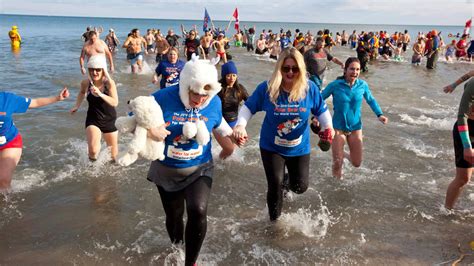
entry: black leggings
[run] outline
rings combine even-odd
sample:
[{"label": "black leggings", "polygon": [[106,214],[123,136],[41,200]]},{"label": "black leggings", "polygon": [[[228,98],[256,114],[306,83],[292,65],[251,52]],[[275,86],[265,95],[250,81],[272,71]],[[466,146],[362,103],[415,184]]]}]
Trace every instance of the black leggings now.
[{"label": "black leggings", "polygon": [[283,194],[282,183],[285,171],[285,165],[288,170],[289,180],[289,189],[295,193],[300,194],[306,191],[308,187],[309,173],[309,166],[310,156],[309,154],[295,157],[288,157],[262,149],[260,149],[263,164],[268,184],[267,199],[267,203],[269,212],[270,220],[275,221],[281,215]]},{"label": "black leggings", "polygon": [[199,255],[200,250],[207,231],[207,209],[208,201],[212,184],[212,179],[205,176],[201,176],[194,182],[182,190],[175,192],[171,192],[165,191],[162,187],[157,186],[159,191],[166,217],[166,227],[172,243],[182,243],[183,239],[184,225],[183,218],[186,201],[187,220],[184,238],[185,238],[185,265],[193,265],[196,261]]}]

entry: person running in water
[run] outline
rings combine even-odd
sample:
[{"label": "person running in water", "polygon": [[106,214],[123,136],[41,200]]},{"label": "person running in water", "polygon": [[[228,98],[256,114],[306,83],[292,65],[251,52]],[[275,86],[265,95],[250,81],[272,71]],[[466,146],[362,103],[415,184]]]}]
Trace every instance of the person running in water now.
[{"label": "person running in water", "polygon": [[61,101],[69,97],[69,92],[66,87],[56,96],[32,99],[17,95],[11,92],[3,91],[0,92],[0,169],[0,193],[7,192],[11,187],[12,176],[21,158],[23,147],[22,135],[19,132],[13,120],[13,114],[18,113],[24,113],[31,108],[37,108]]},{"label": "person running in water", "polygon": [[[141,72],[142,68],[143,55],[142,48],[143,45],[144,49],[144,54],[148,54],[146,47],[147,47],[147,43],[145,39],[141,37],[138,29],[133,29],[130,36],[127,38],[122,47],[127,49],[127,59],[130,60],[131,68],[131,72],[134,73]],[[138,72],[137,70],[138,67]]]},{"label": "person running in water", "polygon": [[[218,79],[217,69],[209,61],[199,60],[195,55],[192,60],[187,62],[182,72],[179,84],[157,91],[152,95],[163,110],[163,117],[166,125],[148,130],[150,138],[159,141],[164,141],[166,152],[164,161],[156,160],[151,163],[148,173],[147,179],[155,184],[158,189],[166,218],[166,228],[172,244],[185,244],[185,266],[195,265],[207,231],[207,207],[213,181],[214,165],[211,146],[210,133],[214,130],[225,138],[230,138],[232,130],[222,117],[221,101],[216,95],[221,88]],[[189,138],[185,136],[184,129],[192,127],[197,128],[200,136]],[[222,159],[231,155],[234,149],[233,144],[223,148]],[[185,210],[187,215],[186,226],[183,219]]]},{"label": "person running in water", "polygon": [[112,160],[115,161],[118,151],[118,132],[115,126],[116,114],[115,108],[118,104],[118,96],[115,83],[108,74],[107,69],[106,61],[104,57],[100,55],[94,55],[89,60],[87,64],[88,70],[88,79],[81,80],[81,88],[78,94],[76,102],[74,106],[70,111],[71,114],[76,113],[85,97],[89,104],[85,125],[88,145],[88,156],[91,161],[97,160],[101,147],[101,137],[103,136],[110,150]]},{"label": "person running in water", "polygon": [[97,32],[93,31],[89,31],[89,40],[84,43],[81,53],[79,61],[82,75],[86,75],[86,70],[84,67],[85,62],[92,56],[96,55],[100,55],[106,57],[109,61],[110,71],[113,72],[114,68],[113,58],[111,53],[106,43],[98,38]]},{"label": "person running in water", "polygon": [[[372,95],[368,85],[364,80],[359,79],[361,68],[360,62],[356,57],[351,57],[346,60],[343,75],[332,82],[322,91],[322,97],[326,100],[329,96],[333,96],[333,121],[335,132],[335,136],[332,145],[332,149],[333,165],[332,170],[333,176],[342,179],[342,169],[344,156],[348,159],[354,167],[359,167],[362,162],[363,138],[362,131],[361,110],[362,98],[364,98],[378,118],[378,120],[384,124],[388,123],[388,118],[384,116],[382,111],[374,97]],[[349,154],[344,155],[344,145],[347,143],[349,147]]]},{"label": "person running in water", "polygon": [[109,32],[109,34],[105,37],[105,41],[104,41],[108,47],[110,52],[113,53],[115,52],[116,48],[120,43],[120,42],[117,37],[114,31],[114,29],[110,29]]},{"label": "person running in water", "polygon": [[[284,191],[287,186],[291,191],[300,194],[307,190],[309,181],[310,148],[309,119],[311,115],[317,116],[328,139],[332,139],[333,130],[330,114],[317,87],[313,82],[309,82],[306,76],[306,68],[303,57],[297,49],[293,47],[284,50],[280,55],[270,80],[260,83],[239,111],[237,124],[234,128],[234,138],[240,146],[246,143],[248,136],[245,128],[250,118],[259,111],[266,111],[260,133],[260,151],[268,185],[267,194],[267,203],[270,220],[275,221],[280,217],[282,209]],[[285,179],[285,167],[289,172]]]},{"label": "person running in water", "polygon": [[316,83],[316,84],[321,91],[322,87],[322,84],[324,77],[325,70],[327,69],[327,62],[331,61],[341,66],[341,68],[344,68],[344,64],[337,58],[333,56],[327,51],[324,49],[324,41],[322,37],[317,37],[315,46],[304,53],[304,58],[307,69],[307,71],[310,75],[309,79]]},{"label": "person running in water", "polygon": [[470,71],[461,77],[452,84],[447,86],[443,90],[447,93],[451,93],[460,84],[467,80],[470,80],[465,84],[463,94],[459,105],[457,122],[454,125],[452,133],[454,143],[456,174],[454,180],[449,185],[446,194],[445,207],[452,210],[463,189],[470,181],[472,174],[472,168],[474,164],[474,150],[472,146],[471,139],[474,135],[474,115],[472,107],[474,103],[474,79],[470,78],[474,75],[474,71]]}]

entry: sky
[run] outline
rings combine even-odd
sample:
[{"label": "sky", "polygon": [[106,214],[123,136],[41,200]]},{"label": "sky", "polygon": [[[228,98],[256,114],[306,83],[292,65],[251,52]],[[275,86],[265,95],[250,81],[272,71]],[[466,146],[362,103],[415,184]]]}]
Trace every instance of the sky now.
[{"label": "sky", "polygon": [[221,0],[98,0],[0,0],[0,13],[6,14],[46,15],[67,16],[143,18],[166,19],[202,19],[205,7],[213,20],[229,20],[235,8],[239,8],[239,21],[264,21],[289,22],[364,24],[426,25],[452,25],[463,26],[467,20],[473,16],[474,8],[474,0],[332,0],[237,0],[231,1]]}]

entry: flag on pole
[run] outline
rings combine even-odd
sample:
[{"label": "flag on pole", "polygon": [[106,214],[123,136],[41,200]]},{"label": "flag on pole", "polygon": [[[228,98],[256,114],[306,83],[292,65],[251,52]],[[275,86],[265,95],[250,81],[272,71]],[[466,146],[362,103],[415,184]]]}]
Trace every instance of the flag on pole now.
[{"label": "flag on pole", "polygon": [[210,21],[211,23],[211,19],[208,13],[206,7],[205,10],[204,18],[203,27],[203,31],[207,31],[209,23]]},{"label": "flag on pole", "polygon": [[464,30],[464,34],[469,34],[469,33],[471,26],[472,22],[472,18],[467,21],[466,22]]},{"label": "flag on pole", "polygon": [[238,13],[238,9],[236,8],[233,14],[233,18],[234,17],[236,21],[235,22],[234,28],[235,28],[238,33],[239,31],[239,24]]}]

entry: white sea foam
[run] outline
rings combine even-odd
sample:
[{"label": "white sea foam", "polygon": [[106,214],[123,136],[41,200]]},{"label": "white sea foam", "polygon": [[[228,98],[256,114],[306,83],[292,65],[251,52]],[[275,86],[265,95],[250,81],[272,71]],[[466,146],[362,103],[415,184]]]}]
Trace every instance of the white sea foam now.
[{"label": "white sea foam", "polygon": [[255,260],[247,261],[247,254],[241,254],[242,257],[245,256],[244,260],[244,264],[259,264],[263,262],[264,265],[283,265],[290,264],[294,260],[289,253],[283,253],[283,251],[279,251],[265,246],[262,247],[256,244],[252,244],[252,249],[247,253]]},{"label": "white sea foam", "polygon": [[412,125],[416,125],[427,126],[430,128],[441,130],[451,130],[452,128],[453,122],[452,118],[445,118],[441,119],[431,118],[424,115],[422,115],[418,117],[413,117],[407,114],[399,114],[400,117],[402,121]]},{"label": "white sea foam", "polygon": [[443,151],[440,151],[438,148],[434,147],[424,144],[421,140],[405,139],[402,141],[402,145],[404,149],[414,152],[418,157],[425,158],[437,158],[441,153],[442,155]]},{"label": "white sea foam", "polygon": [[334,222],[329,210],[326,206],[320,205],[323,207],[318,211],[312,211],[308,209],[303,208],[299,208],[296,213],[283,213],[280,218],[278,222],[278,226],[284,229],[288,234],[293,233],[299,233],[305,236],[312,238],[321,239],[325,237],[329,228]]}]

